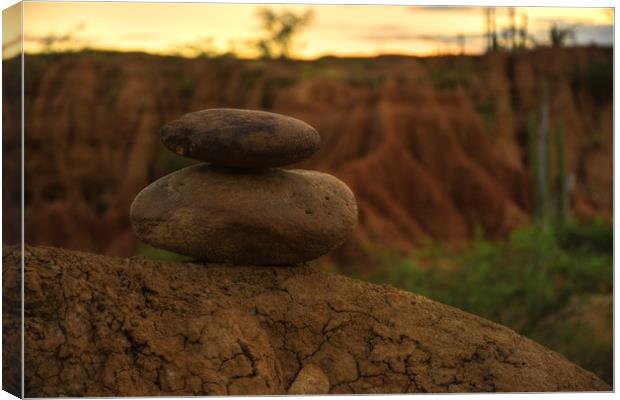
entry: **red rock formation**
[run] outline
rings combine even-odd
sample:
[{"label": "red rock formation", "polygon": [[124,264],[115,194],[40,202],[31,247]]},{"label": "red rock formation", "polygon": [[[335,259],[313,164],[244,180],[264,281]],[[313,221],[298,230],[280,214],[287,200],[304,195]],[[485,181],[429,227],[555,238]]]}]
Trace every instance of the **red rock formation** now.
[{"label": "red rock formation", "polygon": [[376,243],[405,249],[428,238],[453,244],[470,238],[477,224],[491,237],[501,236],[529,221],[532,210],[530,182],[527,166],[527,118],[539,107],[542,81],[547,80],[551,88],[551,124],[564,123],[568,170],[575,178],[572,207],[580,218],[599,216],[610,219],[612,208],[612,125],[611,68],[611,51],[593,48],[545,49],[513,55],[500,54],[478,57],[343,59],[323,59],[312,62],[184,59],[133,54],[95,53],[26,57],[26,199],[27,243],[46,244],[118,255],[130,255],[135,245],[127,217],[130,202],[140,189],[172,169],[157,136],[159,127],[188,111],[216,107],[265,109],[301,118],[317,128],[323,137],[322,151],[300,166],[328,172],[344,180],[355,192],[360,206],[360,224],[353,239],[341,250],[341,257],[355,256],[360,243]]}]

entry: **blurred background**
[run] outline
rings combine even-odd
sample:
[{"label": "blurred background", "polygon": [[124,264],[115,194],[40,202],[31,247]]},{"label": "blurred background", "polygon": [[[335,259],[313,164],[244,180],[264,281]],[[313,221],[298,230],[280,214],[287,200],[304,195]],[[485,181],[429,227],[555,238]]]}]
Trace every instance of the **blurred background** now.
[{"label": "blurred background", "polygon": [[[613,12],[612,8],[348,6],[30,2],[24,4],[25,178],[25,238],[28,245],[48,245],[118,256],[144,255],[168,260],[180,257],[139,243],[129,226],[128,209],[137,192],[157,178],[192,163],[165,150],[158,139],[158,128],[186,112],[215,107],[262,109],[298,117],[316,127],[322,137],[322,151],[296,167],[326,171],[345,181],[355,193],[360,209],[359,224],[352,238],[332,254],[318,261],[322,269],[374,282],[392,284],[499,322],[557,351],[612,383],[613,127]],[[13,118],[20,106],[20,26],[3,24],[3,143],[4,149],[3,242],[17,243],[19,236],[19,121]]]}]

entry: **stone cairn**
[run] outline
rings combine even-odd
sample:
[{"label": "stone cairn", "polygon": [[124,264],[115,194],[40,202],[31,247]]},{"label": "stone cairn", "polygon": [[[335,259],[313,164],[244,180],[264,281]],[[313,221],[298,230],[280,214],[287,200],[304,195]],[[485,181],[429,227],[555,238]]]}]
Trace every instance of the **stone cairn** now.
[{"label": "stone cairn", "polygon": [[320,149],[320,137],[316,130],[304,122],[290,117],[268,112],[236,109],[211,109],[189,113],[164,126],[160,131],[163,144],[176,154],[206,162],[185,168],[165,176],[143,189],[134,200],[130,212],[132,225],[138,237],[149,245],[208,262],[234,264],[267,265],[291,265],[315,259],[338,247],[351,232],[357,220],[357,207],[354,195],[344,183],[331,175],[314,171],[277,168],[304,160]]}]

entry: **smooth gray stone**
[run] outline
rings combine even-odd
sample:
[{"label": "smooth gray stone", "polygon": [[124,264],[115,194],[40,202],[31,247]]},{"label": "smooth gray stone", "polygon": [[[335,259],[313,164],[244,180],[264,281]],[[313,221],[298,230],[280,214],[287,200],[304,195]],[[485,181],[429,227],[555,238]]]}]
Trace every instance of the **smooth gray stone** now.
[{"label": "smooth gray stone", "polygon": [[270,169],[260,170],[240,170],[200,164],[177,171],[158,180],[141,191],[134,200],[130,212],[132,225],[139,238],[150,245],[206,261],[237,264],[270,265],[294,264],[315,259],[339,246],[351,232],[357,221],[357,207],[354,195],[344,183],[331,175],[314,171]]},{"label": "smooth gray stone", "polygon": [[180,118],[163,126],[160,133],[162,141],[167,148],[181,156],[196,159],[220,166],[247,168],[262,168],[284,166],[304,160],[320,149],[320,136],[315,129],[303,121],[283,115],[261,111],[233,109],[209,109],[186,114]]}]

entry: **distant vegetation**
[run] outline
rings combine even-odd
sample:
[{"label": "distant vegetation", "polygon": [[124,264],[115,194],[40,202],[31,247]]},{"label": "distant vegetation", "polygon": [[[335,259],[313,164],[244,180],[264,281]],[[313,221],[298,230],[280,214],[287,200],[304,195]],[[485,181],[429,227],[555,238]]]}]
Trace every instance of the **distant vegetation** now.
[{"label": "distant vegetation", "polygon": [[258,34],[259,40],[230,40],[225,51],[217,47],[213,37],[199,38],[176,47],[174,54],[180,56],[186,56],[190,55],[197,58],[239,58],[241,54],[251,54],[257,57],[265,59],[279,58],[288,59],[293,57],[296,38],[303,29],[309,26],[313,18],[311,9],[301,13],[295,13],[288,10],[278,12],[266,7],[258,9],[257,18],[262,31]]},{"label": "distant vegetation", "polygon": [[551,27],[549,31],[550,41],[552,47],[563,47],[571,43],[575,44],[575,31],[574,27],[569,26],[565,27],[560,26],[554,23]]},{"label": "distant vegetation", "polygon": [[528,16],[526,11],[520,12],[520,23],[517,23],[517,13],[515,7],[510,7],[506,8],[508,15],[508,25],[499,30],[497,24],[496,7],[487,7],[482,9],[484,10],[486,23],[485,36],[487,40],[487,52],[492,52],[502,50],[517,51],[534,48],[547,46],[556,47],[564,47],[576,44],[576,38],[575,25],[561,25],[552,21],[549,27],[547,40],[528,31]]},{"label": "distant vegetation", "polygon": [[65,32],[61,34],[50,33],[42,36],[30,36],[26,39],[31,41],[36,42],[41,46],[41,52],[44,54],[49,54],[82,50],[87,47],[84,40],[80,39],[79,36],[80,32],[84,30],[85,24],[80,22],[79,24],[69,29]]},{"label": "distant vegetation", "polygon": [[377,262],[374,268],[363,268],[355,277],[377,283],[387,283],[456,307],[510,327],[550,348],[563,353],[573,361],[596,373],[608,382],[612,380],[612,352],[613,238],[613,227],[600,221],[589,225],[569,224],[560,230],[545,229],[535,226],[514,231],[507,240],[492,243],[478,235],[469,249],[463,252],[450,251],[437,245],[432,245],[416,250],[409,256],[403,256],[387,250],[370,249],[369,256]]},{"label": "distant vegetation", "polygon": [[308,26],[313,17],[312,11],[308,10],[303,13],[297,14],[290,11],[285,11],[278,13],[268,8],[262,8],[258,14],[262,27],[264,33],[264,37],[258,40],[255,44],[260,54],[264,58],[290,58],[292,54],[292,47],[295,36],[299,34],[302,29]]}]

